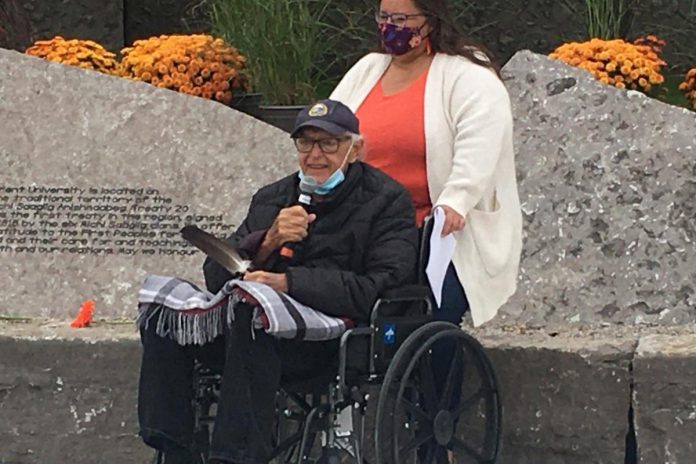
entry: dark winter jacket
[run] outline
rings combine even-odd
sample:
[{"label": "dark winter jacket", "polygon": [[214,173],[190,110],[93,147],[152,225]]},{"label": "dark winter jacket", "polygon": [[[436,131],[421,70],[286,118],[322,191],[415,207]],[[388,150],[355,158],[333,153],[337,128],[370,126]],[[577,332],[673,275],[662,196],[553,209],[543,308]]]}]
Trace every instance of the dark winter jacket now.
[{"label": "dark winter jacket", "polygon": [[[312,206],[318,218],[309,227],[308,236],[302,243],[295,261],[288,264],[279,257],[277,250],[264,269],[269,271],[286,272],[290,296],[304,304],[332,315],[348,317],[361,322],[368,321],[371,308],[377,297],[385,291],[415,281],[418,237],[411,200],[406,190],[395,181],[380,171],[357,161],[348,168],[345,180],[327,199]],[[253,197],[247,216],[239,228],[228,240],[238,246],[245,237],[269,229],[281,209],[295,204],[298,197],[298,176],[294,174],[261,189]],[[203,266],[208,290],[216,293],[230,277],[229,273],[208,258]]]}]

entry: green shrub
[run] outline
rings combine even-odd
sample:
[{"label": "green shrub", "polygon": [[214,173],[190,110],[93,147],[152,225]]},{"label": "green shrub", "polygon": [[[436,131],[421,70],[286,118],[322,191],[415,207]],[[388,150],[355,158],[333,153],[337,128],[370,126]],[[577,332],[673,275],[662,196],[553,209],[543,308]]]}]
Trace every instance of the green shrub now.
[{"label": "green shrub", "polygon": [[613,39],[620,38],[626,38],[630,30],[634,12],[638,0],[585,0],[586,8],[588,34],[589,38]]},{"label": "green shrub", "polygon": [[266,103],[285,105],[305,104],[316,98],[316,90],[326,74],[316,66],[329,43],[323,42],[322,25],[325,12],[332,5],[332,1],[316,0],[211,0],[210,5],[213,34],[220,37],[240,50],[248,59],[247,64],[253,88],[262,94]]}]

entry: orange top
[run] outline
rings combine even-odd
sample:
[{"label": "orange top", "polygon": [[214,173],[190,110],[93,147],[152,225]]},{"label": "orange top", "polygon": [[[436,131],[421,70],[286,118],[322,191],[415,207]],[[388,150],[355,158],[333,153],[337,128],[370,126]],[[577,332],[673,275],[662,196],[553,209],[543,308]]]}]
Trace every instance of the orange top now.
[{"label": "orange top", "polygon": [[384,172],[402,184],[410,193],[416,212],[416,221],[419,228],[432,207],[427,185],[425,136],[424,123],[424,101],[425,85],[428,73],[427,71],[407,88],[393,95],[384,95],[380,79],[376,84],[358,110],[356,114],[360,122],[361,133],[365,141],[366,162]]}]

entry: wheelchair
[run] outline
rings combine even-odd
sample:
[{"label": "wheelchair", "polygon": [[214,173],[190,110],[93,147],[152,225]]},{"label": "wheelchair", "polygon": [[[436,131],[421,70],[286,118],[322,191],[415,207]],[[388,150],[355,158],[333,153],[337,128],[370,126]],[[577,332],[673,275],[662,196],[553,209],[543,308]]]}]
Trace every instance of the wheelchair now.
[{"label": "wheelchair", "polygon": [[[346,463],[407,464],[494,464],[498,462],[501,447],[502,407],[498,384],[492,364],[479,342],[455,324],[433,320],[433,309],[429,287],[418,285],[395,290],[380,297],[373,306],[369,326],[348,329],[341,337],[336,369],[297,384],[283,385],[276,396],[276,425],[271,464],[341,464]],[[194,391],[195,441],[199,463],[207,464],[207,455],[222,374],[196,365],[193,384]],[[427,240],[422,239],[418,267],[423,270],[428,251]],[[444,356],[447,362],[438,371],[433,367],[434,356]],[[153,464],[163,463],[162,454],[156,453]],[[418,281],[424,282],[424,270]],[[373,427],[367,424],[368,415]]]}]

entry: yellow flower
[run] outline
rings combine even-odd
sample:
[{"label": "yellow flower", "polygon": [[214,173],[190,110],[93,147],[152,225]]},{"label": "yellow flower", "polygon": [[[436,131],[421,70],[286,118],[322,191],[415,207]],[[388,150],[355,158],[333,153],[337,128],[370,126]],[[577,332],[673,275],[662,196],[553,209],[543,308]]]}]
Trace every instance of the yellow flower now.
[{"label": "yellow flower", "polygon": [[[231,87],[248,88],[248,80],[242,72],[245,59],[235,48],[228,45],[223,40],[200,34],[190,35],[165,35],[135,42],[132,47],[122,49],[121,74],[125,77],[148,81],[147,77],[152,84],[176,90],[184,93],[224,101],[214,96],[221,92],[228,92]],[[231,101],[231,92],[225,101]]]},{"label": "yellow flower", "polygon": [[649,75],[649,80],[651,84],[654,84],[658,85],[663,83],[665,78],[661,75],[656,73],[653,73]]},{"label": "yellow flower", "polygon": [[620,39],[610,40],[593,39],[587,42],[575,42],[562,44],[548,56],[589,71],[600,81],[621,88],[638,88],[639,83],[642,90],[647,91],[654,85],[658,85],[664,82],[664,78],[660,72],[665,63],[660,57],[660,49],[653,38],[646,38],[644,42],[630,43]]},{"label": "yellow flower", "polygon": [[115,59],[115,55],[94,42],[76,39],[66,40],[62,37],[56,36],[49,40],[36,41],[33,45],[26,50],[27,54],[49,60],[79,67],[85,69],[95,70],[106,74],[117,75],[119,74],[118,64]]},{"label": "yellow flower", "polygon": [[215,99],[221,102],[226,103],[225,100],[225,92],[221,91],[217,91],[215,94]]},{"label": "yellow flower", "polygon": [[692,106],[696,111],[696,66],[688,71],[683,82],[679,84],[679,89],[683,92],[687,99],[691,101]]},{"label": "yellow flower", "polygon": [[[122,49],[121,73],[124,77],[141,79],[161,87],[165,87],[185,93],[223,101],[215,97],[218,92],[229,92],[230,87],[248,88],[248,80],[245,75],[237,73],[244,68],[245,59],[235,48],[227,45],[223,40],[200,34],[190,35],[165,35],[135,42],[132,47]],[[223,100],[230,101],[232,96],[230,91],[229,97]]]}]

